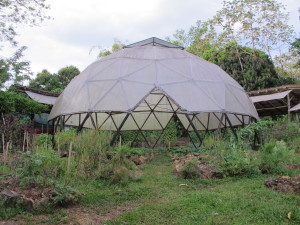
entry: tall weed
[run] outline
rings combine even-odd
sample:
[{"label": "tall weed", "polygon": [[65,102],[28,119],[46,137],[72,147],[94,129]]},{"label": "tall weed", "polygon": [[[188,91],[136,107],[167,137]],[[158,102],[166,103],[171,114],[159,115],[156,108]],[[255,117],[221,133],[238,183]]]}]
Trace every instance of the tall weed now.
[{"label": "tall weed", "polygon": [[265,144],[263,148],[259,151],[259,169],[260,169],[262,173],[272,173],[281,172],[283,171],[282,164],[288,164],[292,162],[294,157],[294,152],[288,149],[286,143],[283,141],[272,141],[266,144]]}]

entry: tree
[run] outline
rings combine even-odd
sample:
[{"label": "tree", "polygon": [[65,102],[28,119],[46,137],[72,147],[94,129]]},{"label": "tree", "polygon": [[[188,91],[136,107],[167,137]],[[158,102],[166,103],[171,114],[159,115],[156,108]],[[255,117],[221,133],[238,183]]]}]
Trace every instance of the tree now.
[{"label": "tree", "polygon": [[199,20],[196,24],[195,26],[191,26],[188,32],[185,31],[181,29],[182,30],[177,30],[173,36],[174,40],[172,40],[168,36],[167,40],[177,45],[184,47],[187,51],[200,57],[204,55],[206,51],[208,51],[216,46],[220,46],[221,44],[220,42],[221,40],[218,34],[213,26],[207,22],[203,22]]},{"label": "tree", "polygon": [[44,20],[50,18],[45,15],[45,11],[51,7],[49,5],[45,4],[46,0],[2,0],[0,3],[0,42],[8,41],[15,47],[17,43],[15,39],[17,33],[16,29],[19,25],[23,24],[27,24],[32,26],[37,25]]},{"label": "tree", "polygon": [[276,69],[279,75],[283,77],[289,77],[294,78],[299,80],[300,78],[300,38],[296,38],[294,42],[292,42],[289,51],[278,56],[276,56],[274,62],[276,66]]},{"label": "tree", "polygon": [[46,105],[41,104],[31,99],[23,94],[14,92],[12,91],[0,91],[0,103],[1,101],[0,108],[0,112],[4,114],[9,113],[24,113],[31,114],[44,112],[48,110],[48,106]]},{"label": "tree", "polygon": [[[254,50],[248,47],[241,46],[231,42],[225,47],[220,49],[216,49],[211,51],[203,57],[207,60],[218,65],[237,81],[246,91],[254,90],[276,86],[295,82],[291,79],[285,79],[278,76],[275,70],[274,64],[267,54],[259,50]],[[243,70],[239,67],[241,62],[243,66]]]},{"label": "tree", "polygon": [[78,68],[74,66],[67,66],[65,67],[60,69],[57,74],[59,83],[60,83],[60,87],[64,89],[71,81],[74,77],[80,74],[80,72]]},{"label": "tree", "polygon": [[32,124],[30,117],[32,117],[27,114],[32,114],[44,112],[49,110],[49,106],[41,104],[31,99],[24,94],[18,93],[11,91],[0,91],[0,134],[2,139],[1,144],[4,143],[4,145],[8,147],[9,145],[20,146],[22,145],[24,131],[28,130],[28,129]]},{"label": "tree", "polygon": [[62,92],[63,90],[75,76],[77,76],[80,72],[78,68],[74,66],[67,66],[65,67],[60,69],[57,74],[52,74],[48,71],[47,70],[43,70],[42,72],[37,74],[36,78],[30,81],[29,86],[29,87],[36,88],[43,90],[51,91],[56,92]]},{"label": "tree", "polygon": [[29,82],[29,87],[35,88],[48,91],[52,91],[55,89],[60,88],[60,87],[57,75],[53,74],[52,74],[47,70],[45,69],[43,70],[35,76],[37,77]]},{"label": "tree", "polygon": [[288,18],[288,14],[284,12],[285,6],[275,0],[235,0],[231,1],[223,1],[223,7],[210,22],[215,25],[220,25],[223,30],[225,38],[250,47],[255,51],[256,49],[260,49],[266,52],[271,56],[271,51],[280,48],[280,45],[290,42],[294,32],[292,27],[287,24]]},{"label": "tree", "polygon": [[3,88],[5,83],[10,79],[10,75],[8,71],[9,69],[9,67],[8,63],[6,59],[0,59],[0,89]]},{"label": "tree", "polygon": [[24,81],[29,80],[30,80],[30,75],[32,74],[29,61],[23,60],[23,53],[26,49],[25,45],[16,51],[11,58],[4,58],[0,59],[0,67],[1,65],[0,72],[0,88],[4,88],[6,81],[11,81],[15,84],[23,84]]},{"label": "tree", "polygon": [[106,49],[102,49],[98,55],[97,57],[100,58],[107,56],[122,49],[122,48],[126,45],[119,40],[118,39],[114,39],[114,43],[111,48],[110,50]]},{"label": "tree", "polygon": [[297,62],[295,66],[299,68],[300,68],[300,38],[296,38],[294,42],[291,43],[291,49],[294,53],[297,58],[298,61]]}]

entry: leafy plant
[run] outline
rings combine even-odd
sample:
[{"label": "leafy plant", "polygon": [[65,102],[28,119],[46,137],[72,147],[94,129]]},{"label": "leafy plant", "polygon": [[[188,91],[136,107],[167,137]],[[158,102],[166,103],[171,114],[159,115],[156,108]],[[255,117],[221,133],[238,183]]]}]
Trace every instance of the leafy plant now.
[{"label": "leafy plant", "polygon": [[220,157],[216,164],[216,162],[212,162],[216,167],[220,176],[223,177],[240,175],[249,174],[255,174],[259,173],[259,172],[257,168],[257,164],[252,151],[244,151],[237,149],[233,149],[229,150],[227,149],[220,152]]},{"label": "leafy plant", "polygon": [[178,132],[177,129],[176,121],[175,121],[172,119],[169,123],[165,130],[163,134],[163,140],[165,144],[169,144],[170,143],[172,145],[176,144],[176,143],[178,139],[177,132]]},{"label": "leafy plant", "polygon": [[38,135],[35,141],[36,141],[36,145],[38,146],[42,146],[46,148],[50,147],[49,148],[52,146],[52,136],[50,135],[41,133],[41,134]]},{"label": "leafy plant", "polygon": [[37,147],[37,153],[27,152],[22,154],[23,158],[21,166],[18,170],[20,174],[21,184],[26,185],[45,185],[52,181],[52,179],[57,178],[63,171],[61,168],[61,159],[54,150],[50,149],[45,149],[42,147]]},{"label": "leafy plant", "polygon": [[273,141],[264,145],[264,147],[260,150],[259,155],[259,169],[264,173],[282,172],[283,171],[282,164],[286,163],[287,164],[293,160],[293,152],[288,149],[286,143],[283,141]]},{"label": "leafy plant", "polygon": [[199,170],[198,165],[199,167],[199,162],[196,158],[192,158],[192,159],[185,162],[183,166],[183,170],[181,172],[181,176],[184,178],[197,178],[199,175]]},{"label": "leafy plant", "polygon": [[100,177],[105,179],[109,179],[117,183],[126,183],[131,180],[135,180],[138,176],[137,169],[136,165],[126,157],[126,156],[128,152],[128,145],[124,145],[126,146],[120,146],[114,154],[112,158],[108,163],[104,164],[101,165],[100,170]]},{"label": "leafy plant", "polygon": [[53,191],[54,195],[53,201],[54,205],[57,205],[65,207],[76,203],[78,202],[82,194],[75,189],[70,186],[62,184],[57,184],[54,189]]}]

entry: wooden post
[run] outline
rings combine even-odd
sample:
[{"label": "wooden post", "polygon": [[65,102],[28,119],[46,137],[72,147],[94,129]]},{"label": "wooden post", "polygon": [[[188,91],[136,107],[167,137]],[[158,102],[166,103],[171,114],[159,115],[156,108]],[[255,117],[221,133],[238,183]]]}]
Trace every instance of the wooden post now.
[{"label": "wooden post", "polygon": [[67,167],[67,171],[69,174],[71,161],[72,147],[72,142],[71,140],[70,144],[68,156]]},{"label": "wooden post", "polygon": [[119,147],[121,150],[122,144],[122,138],[120,134],[119,141]]},{"label": "wooden post", "polygon": [[22,150],[24,153],[25,149],[26,135],[26,130],[24,133],[23,143]]},{"label": "wooden post", "polygon": [[60,153],[60,147],[59,142],[59,138],[57,138],[57,145],[58,155],[61,156]]},{"label": "wooden post", "polygon": [[4,155],[5,150],[5,146],[4,133],[2,133],[2,141],[3,153]]},{"label": "wooden post", "polygon": [[27,143],[26,150],[28,153],[29,145],[29,132],[27,130],[26,135]]},{"label": "wooden post", "polygon": [[287,97],[288,109],[288,122],[291,122],[290,107],[290,96],[288,93]]}]

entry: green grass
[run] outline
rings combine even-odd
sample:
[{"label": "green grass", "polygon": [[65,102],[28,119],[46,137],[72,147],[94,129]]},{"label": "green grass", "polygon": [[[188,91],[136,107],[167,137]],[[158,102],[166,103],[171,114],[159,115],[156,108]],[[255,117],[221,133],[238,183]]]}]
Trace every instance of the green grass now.
[{"label": "green grass", "polygon": [[[125,205],[132,205],[132,209],[122,215],[114,220],[106,222],[106,224],[214,224],[300,224],[300,197],[292,194],[283,194],[264,187],[264,179],[271,176],[262,175],[247,177],[231,177],[223,179],[209,180],[187,180],[173,176],[172,173],[174,169],[171,159],[163,155],[158,155],[155,159],[144,167],[142,176],[137,182],[131,182],[126,185],[111,184],[104,181],[88,181],[78,184],[77,188],[85,194],[80,203],[84,205],[95,205],[100,207],[102,213],[108,212],[110,208]],[[289,221],[287,215],[290,211],[293,215]],[[180,184],[186,184],[189,186],[180,186]]]},{"label": "green grass", "polygon": [[[70,180],[70,185],[76,188],[84,194],[80,201],[80,205],[84,208],[94,211],[98,214],[107,213],[112,209],[119,207],[123,207],[127,209],[121,215],[103,223],[108,225],[127,224],[147,224],[151,225],[160,224],[196,224],[300,224],[300,197],[295,195],[280,193],[264,187],[264,179],[268,177],[275,177],[280,175],[258,175],[238,177],[229,177],[222,179],[206,180],[194,179],[184,179],[173,175],[174,168],[172,159],[162,154],[158,154],[153,160],[144,166],[142,176],[136,181],[125,184],[116,184],[103,180]],[[62,212],[44,219],[38,221],[39,223],[54,224],[66,223],[70,219],[64,210]],[[8,219],[19,213],[17,210],[7,209],[0,209],[0,215],[4,219]],[[288,173],[289,176],[299,174],[299,170]],[[288,212],[292,213],[291,219],[287,219]],[[180,186],[180,184],[187,184],[187,186]]]}]

